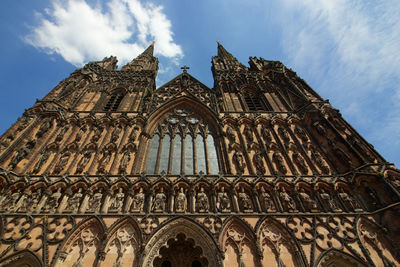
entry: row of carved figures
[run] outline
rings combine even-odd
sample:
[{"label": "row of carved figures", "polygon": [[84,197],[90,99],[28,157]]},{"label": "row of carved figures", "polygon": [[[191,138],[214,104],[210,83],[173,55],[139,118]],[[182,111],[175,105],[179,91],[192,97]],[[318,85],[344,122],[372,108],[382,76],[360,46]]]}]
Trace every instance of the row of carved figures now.
[{"label": "row of carved figures", "polygon": [[[95,186],[84,191],[83,187],[70,188],[66,189],[62,186],[47,188],[28,188],[24,190],[8,190],[0,196],[0,211],[4,212],[57,213],[69,212],[74,213],[109,213],[152,212],[156,213],[169,212],[185,213],[234,212],[250,213],[255,212],[317,212],[324,211],[329,212],[358,211],[362,210],[360,202],[353,195],[345,185],[337,185],[335,191],[330,190],[321,183],[315,190],[299,184],[293,188],[284,183],[278,183],[274,188],[265,184],[259,184],[252,189],[244,184],[240,184],[235,187],[231,187],[223,183],[219,183],[214,187],[204,184],[198,184],[192,189],[186,184],[181,184],[169,188],[165,183],[157,183],[150,191],[146,185],[135,186],[129,189],[125,185],[115,186],[111,189],[107,190],[106,186]],[[378,200],[378,196],[370,194]]]}]

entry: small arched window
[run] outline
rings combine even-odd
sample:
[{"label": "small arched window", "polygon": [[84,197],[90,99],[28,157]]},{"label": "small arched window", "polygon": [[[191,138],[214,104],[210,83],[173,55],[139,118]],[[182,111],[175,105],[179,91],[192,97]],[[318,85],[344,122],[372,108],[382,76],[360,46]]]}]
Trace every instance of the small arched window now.
[{"label": "small arched window", "polygon": [[119,106],[120,106],[122,100],[124,96],[123,92],[119,91],[112,93],[108,99],[108,100],[104,107],[104,111],[117,111]]},{"label": "small arched window", "polygon": [[247,111],[257,112],[258,111],[271,111],[272,109],[268,103],[267,102],[263,94],[256,92],[257,91],[249,88],[247,88],[243,91],[242,96],[242,98],[244,103],[247,108]]},{"label": "small arched window", "polygon": [[164,171],[166,174],[181,174],[192,175],[201,173],[208,174],[218,174],[219,168],[216,148],[214,138],[207,124],[203,122],[201,118],[188,109],[175,109],[173,112],[169,113],[165,119],[159,124],[153,136],[149,149],[149,153],[147,159],[146,174],[158,174]]}]

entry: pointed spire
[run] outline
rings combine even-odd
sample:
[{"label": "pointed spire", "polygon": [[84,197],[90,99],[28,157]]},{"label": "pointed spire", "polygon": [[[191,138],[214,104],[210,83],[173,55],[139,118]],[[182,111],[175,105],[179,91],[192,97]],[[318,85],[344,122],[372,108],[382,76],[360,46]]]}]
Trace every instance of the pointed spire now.
[{"label": "pointed spire", "polygon": [[153,56],[154,52],[154,46],[155,42],[153,41],[145,51],[139,55],[129,63],[122,67],[121,70],[124,71],[130,71],[153,70],[157,71],[158,69],[158,59]]},{"label": "pointed spire", "polygon": [[225,49],[219,41],[217,41],[218,47],[217,51],[218,51],[217,57],[213,57],[213,65],[215,69],[220,70],[224,69],[228,70],[242,70],[247,68],[239,62],[234,56]]},{"label": "pointed spire", "polygon": [[238,60],[224,48],[219,41],[217,41],[218,45],[218,57],[220,57],[222,59],[229,60],[233,60],[237,61]]}]

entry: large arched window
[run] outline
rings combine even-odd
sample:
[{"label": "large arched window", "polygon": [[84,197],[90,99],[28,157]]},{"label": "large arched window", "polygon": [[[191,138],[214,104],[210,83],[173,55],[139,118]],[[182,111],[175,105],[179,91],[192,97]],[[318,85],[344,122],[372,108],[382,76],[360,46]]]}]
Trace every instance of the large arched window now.
[{"label": "large arched window", "polygon": [[197,115],[191,109],[175,109],[166,116],[159,124],[153,135],[149,149],[147,160],[146,171],[147,174],[159,174],[163,171],[168,174],[181,174],[192,175],[201,173],[208,174],[218,174],[219,170],[216,148],[214,138],[207,124]]},{"label": "large arched window", "polygon": [[124,93],[121,91],[114,91],[109,97],[104,107],[104,111],[117,111],[124,96]]}]

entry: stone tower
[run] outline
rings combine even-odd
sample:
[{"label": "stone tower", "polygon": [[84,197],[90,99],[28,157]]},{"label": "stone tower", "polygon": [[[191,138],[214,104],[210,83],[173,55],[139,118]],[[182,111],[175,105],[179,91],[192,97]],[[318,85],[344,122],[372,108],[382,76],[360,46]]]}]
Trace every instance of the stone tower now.
[{"label": "stone tower", "polygon": [[249,68],[242,64],[218,42],[218,55],[212,58],[213,88],[209,88],[190,75],[186,65],[180,75],[156,89],[158,61],[153,55],[154,43],[131,62],[117,70],[117,59],[113,57],[90,63],[75,71],[29,109],[0,139],[0,266],[154,266],[158,267],[179,266],[247,266],[398,266],[400,262],[400,205],[400,171],[388,163],[341,117],[340,113],[281,62],[250,57]]}]

